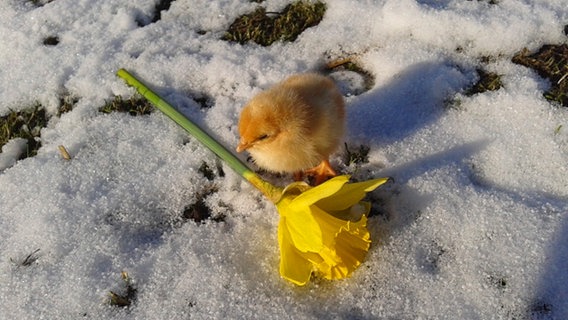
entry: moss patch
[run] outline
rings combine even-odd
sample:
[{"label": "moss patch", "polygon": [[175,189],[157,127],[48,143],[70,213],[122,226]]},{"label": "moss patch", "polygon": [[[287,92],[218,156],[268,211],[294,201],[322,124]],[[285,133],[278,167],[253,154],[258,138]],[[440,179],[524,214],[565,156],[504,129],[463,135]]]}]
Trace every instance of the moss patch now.
[{"label": "moss patch", "polygon": [[79,100],[77,97],[67,93],[61,96],[60,95],[59,103],[59,107],[57,112],[57,116],[59,117],[63,114],[71,111],[75,105]]},{"label": "moss patch", "polygon": [[110,101],[109,101],[99,109],[100,112],[105,113],[120,112],[127,113],[133,116],[147,115],[153,112],[154,108],[150,102],[140,96],[134,96],[130,98],[125,100],[120,96],[116,96]]},{"label": "moss patch", "polygon": [[112,306],[123,307],[129,307],[136,299],[137,293],[137,289],[134,287],[133,282],[128,273],[123,271],[121,274],[122,282],[123,280],[122,286],[125,287],[121,289],[119,294],[113,291],[109,291],[109,299],[108,303]]},{"label": "moss patch", "polygon": [[369,157],[370,147],[365,145],[360,145],[359,147],[350,149],[346,142],[345,144],[344,163],[347,165],[355,164],[356,165],[364,164],[369,162]]},{"label": "moss patch", "polygon": [[37,154],[38,149],[41,147],[41,143],[39,139],[41,129],[46,126],[48,119],[44,108],[39,104],[37,104],[33,107],[23,111],[12,111],[5,116],[0,117],[0,148],[6,144],[10,140],[16,138],[22,138],[27,140],[27,151],[20,156],[20,160]]},{"label": "moss patch", "polygon": [[372,89],[375,83],[375,78],[373,74],[365,69],[357,62],[355,58],[350,57],[346,58],[341,58],[333,60],[327,63],[324,68],[325,73],[330,74],[335,73],[333,72],[348,71],[353,72],[359,74],[363,79],[363,87],[358,90],[354,95],[357,95]]},{"label": "moss patch", "polygon": [[467,96],[471,96],[475,94],[482,93],[488,91],[495,91],[499,89],[503,86],[501,80],[501,76],[495,73],[487,72],[481,69],[476,69],[479,76],[479,79],[471,88],[467,89],[465,93]]},{"label": "moss patch", "polygon": [[285,7],[282,12],[272,13],[267,12],[264,7],[260,7],[252,13],[246,14],[236,19],[230,26],[228,30],[222,38],[224,40],[235,42],[242,44],[252,41],[263,46],[268,46],[277,41],[293,41],[305,30],[318,24],[323,18],[326,8],[325,4],[319,1],[314,2],[298,1]]},{"label": "moss patch", "polygon": [[560,45],[544,45],[536,53],[530,53],[526,48],[512,58],[513,62],[530,68],[536,71],[540,76],[549,80],[551,84],[550,89],[544,93],[544,97],[551,102],[557,103],[568,108],[568,44],[562,44]]},{"label": "moss patch", "polygon": [[[10,140],[16,138],[22,138],[27,140],[27,151],[20,155],[19,160],[36,155],[41,146],[40,133],[42,128],[46,127],[50,117],[40,103],[36,103],[30,107],[25,107],[20,111],[11,111],[0,118],[0,153],[2,147]],[[63,94],[60,98],[60,103],[57,112],[57,117],[72,110],[78,99],[70,94]]]}]

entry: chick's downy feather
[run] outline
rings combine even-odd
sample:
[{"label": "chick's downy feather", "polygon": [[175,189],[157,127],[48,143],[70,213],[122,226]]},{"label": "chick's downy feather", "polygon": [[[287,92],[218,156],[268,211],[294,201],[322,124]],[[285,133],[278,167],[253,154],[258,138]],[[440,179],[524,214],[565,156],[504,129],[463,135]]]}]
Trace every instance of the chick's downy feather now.
[{"label": "chick's downy feather", "polygon": [[316,166],[323,161],[327,162],[330,155],[337,149],[344,132],[345,111],[343,98],[332,80],[327,77],[315,74],[302,74],[292,76],[255,96],[242,110],[239,122],[240,143],[237,148],[238,153],[247,149],[258,166],[267,170],[275,172],[296,172],[305,170]]}]

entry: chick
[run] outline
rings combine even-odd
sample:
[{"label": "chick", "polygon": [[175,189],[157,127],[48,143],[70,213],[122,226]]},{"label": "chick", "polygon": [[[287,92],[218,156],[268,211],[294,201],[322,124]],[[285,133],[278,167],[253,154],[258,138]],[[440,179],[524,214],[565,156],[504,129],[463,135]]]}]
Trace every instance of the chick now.
[{"label": "chick", "polygon": [[328,160],[330,155],[336,150],[344,133],[345,121],[345,106],[343,98],[334,82],[330,78],[315,74],[298,74],[288,78],[269,89],[258,94],[244,107],[241,113],[239,123],[240,142],[236,148],[237,152],[248,151],[258,166],[266,170],[279,173],[294,173],[295,180],[300,180],[304,173],[315,177],[315,184],[320,184],[329,177],[336,175]]}]

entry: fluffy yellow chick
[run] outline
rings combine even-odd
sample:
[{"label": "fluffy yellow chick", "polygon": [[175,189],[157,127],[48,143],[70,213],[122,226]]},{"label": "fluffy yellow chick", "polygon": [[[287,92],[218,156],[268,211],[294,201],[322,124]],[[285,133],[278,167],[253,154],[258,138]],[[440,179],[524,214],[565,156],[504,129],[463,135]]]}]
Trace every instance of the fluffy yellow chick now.
[{"label": "fluffy yellow chick", "polygon": [[296,180],[301,179],[303,173],[315,176],[315,184],[320,184],[329,177],[336,175],[328,160],[330,155],[336,150],[344,133],[345,119],[345,106],[343,98],[334,82],[330,78],[316,74],[298,74],[288,78],[269,89],[258,94],[244,107],[241,113],[239,123],[240,142],[236,148],[237,152],[248,151],[258,166],[269,171],[281,173],[293,173]]}]

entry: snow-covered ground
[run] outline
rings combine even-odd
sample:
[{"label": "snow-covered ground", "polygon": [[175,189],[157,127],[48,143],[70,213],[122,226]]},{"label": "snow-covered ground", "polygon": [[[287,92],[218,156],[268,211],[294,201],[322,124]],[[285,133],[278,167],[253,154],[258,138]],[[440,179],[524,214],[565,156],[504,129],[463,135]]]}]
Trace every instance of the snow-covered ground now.
[{"label": "snow-covered ground", "polygon": [[[56,0],[39,7],[22,0],[0,1],[0,115],[40,102],[55,116],[61,95],[70,95],[79,99],[73,110],[51,120],[41,132],[42,146],[37,156],[16,162],[18,151],[25,147],[20,139],[8,143],[0,156],[0,287],[0,319],[268,319],[273,318],[408,319],[568,319],[568,109],[551,105],[541,94],[550,85],[531,70],[511,62],[511,57],[525,47],[534,50],[547,43],[566,43],[567,0],[501,0],[495,5],[485,1],[445,0],[386,0],[366,1],[326,0],[328,10],[319,26],[305,30],[294,43],[278,43],[268,47],[230,43],[219,39],[234,19],[259,5],[247,0],[176,0],[158,22],[149,24],[157,0]],[[392,176],[396,181],[371,195],[377,214],[368,221],[374,242],[366,261],[349,279],[332,282],[316,280],[301,289],[281,279],[278,273],[277,213],[273,205],[226,166],[222,177],[217,173],[215,156],[159,112],[137,118],[122,113],[104,114],[97,110],[115,95],[130,96],[135,92],[114,74],[121,67],[127,68],[232,149],[238,141],[236,125],[241,107],[252,95],[293,73],[315,70],[331,58],[356,54],[362,66],[375,76],[374,88],[360,95],[347,97],[349,130],[344,140],[351,146],[370,146],[369,162],[357,168],[344,166],[339,151],[331,163],[361,178]],[[467,96],[462,91],[477,81],[477,67],[502,75],[503,89]],[[204,201],[215,216],[224,215],[224,221],[199,223],[180,219],[184,209],[210,190]],[[109,292],[126,293],[121,271],[127,272],[137,292],[129,309],[108,305]],[[289,1],[265,0],[267,11],[280,11]],[[211,182],[199,170],[204,160],[217,175]],[[192,99],[200,95],[210,98],[212,107],[203,109]],[[69,161],[62,159],[57,146],[64,145],[73,158]],[[58,37],[58,45],[43,45],[44,38]]]}]

